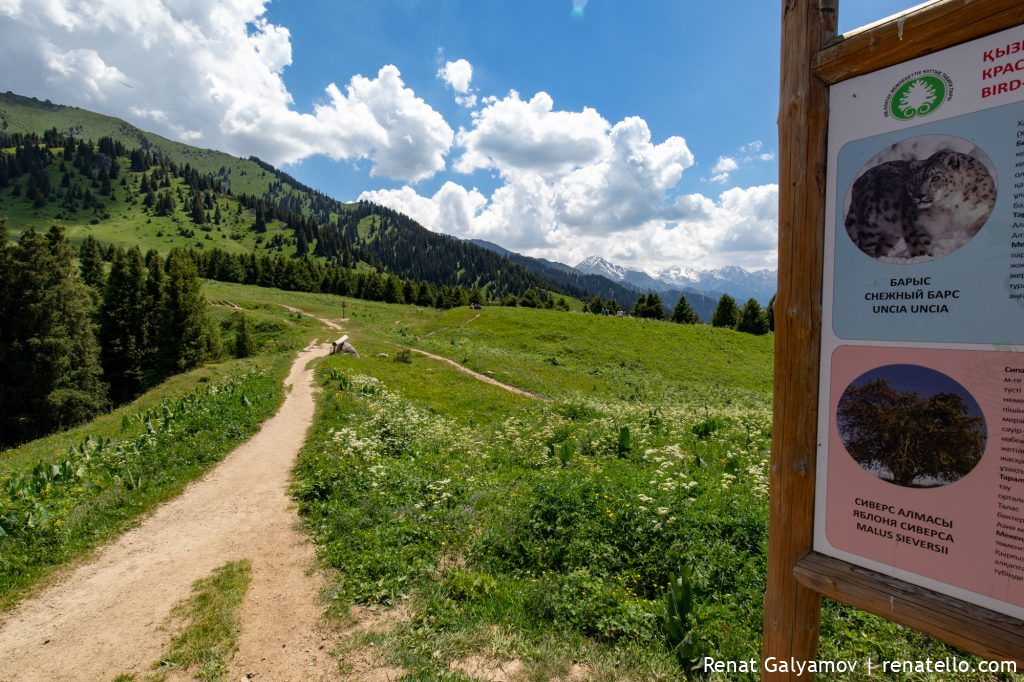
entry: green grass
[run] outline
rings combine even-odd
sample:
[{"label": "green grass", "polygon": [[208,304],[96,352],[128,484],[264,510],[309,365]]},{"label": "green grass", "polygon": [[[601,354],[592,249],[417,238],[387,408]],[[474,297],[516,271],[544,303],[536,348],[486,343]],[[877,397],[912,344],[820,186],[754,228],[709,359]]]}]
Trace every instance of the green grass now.
[{"label": "green grass", "polygon": [[[332,593],[333,608],[343,612],[352,604],[408,604],[412,616],[391,633],[358,637],[349,647],[375,642],[383,657],[407,671],[405,679],[467,679],[459,667],[470,658],[520,662],[525,679],[543,680],[577,669],[587,679],[675,680],[682,674],[664,635],[666,589],[670,575],[688,567],[693,571],[694,632],[709,654],[721,660],[759,659],[766,571],[772,339],[704,327],[533,310],[487,308],[478,319],[465,309],[443,312],[362,303],[346,328],[362,357],[334,356],[321,364],[318,416],[297,470],[294,494],[326,564],[339,571]],[[824,604],[820,656],[836,660],[945,658],[967,656],[912,630],[847,607]],[[546,403],[513,395],[463,375],[447,365],[413,354],[410,363],[394,361],[401,347],[423,348],[552,399]],[[317,305],[313,297],[295,306]]]},{"label": "green grass", "polygon": [[158,149],[172,160],[182,165],[186,163],[204,173],[216,173],[222,167],[231,170],[232,186],[237,193],[261,194],[266,191],[272,178],[255,163],[246,159],[241,159],[222,152],[190,146],[142,130],[122,120],[75,107],[55,105],[16,95],[0,94],[0,126],[6,123],[6,128],[13,131],[42,133],[52,128],[64,133],[75,131],[81,138],[96,141],[105,136],[121,142],[129,149],[138,147]]},{"label": "green grass", "polygon": [[167,654],[157,663],[161,671],[197,669],[196,678],[212,682],[224,679],[228,657],[236,650],[240,629],[238,610],[251,580],[251,563],[247,560],[230,562],[219,568],[210,576],[194,583],[192,596],[172,609],[172,616],[185,625],[174,637]]},{"label": "green grass", "polygon": [[220,381],[203,384],[185,395],[173,395],[148,409],[123,412],[124,434],[111,438],[91,435],[63,452],[52,452],[30,467],[25,457],[3,477],[0,495],[0,608],[10,607],[33,586],[59,566],[80,557],[132,525],[146,511],[178,494],[187,483],[201,475],[256,431],[267,417],[274,413],[283,398],[282,381],[291,364],[290,356],[280,355],[258,364],[239,364]]},{"label": "green grass", "polygon": [[[15,239],[30,226],[44,232],[52,221],[65,227],[67,235],[73,242],[80,243],[89,234],[104,244],[128,248],[138,246],[144,251],[152,248],[164,254],[174,248],[220,249],[230,253],[246,253],[268,251],[263,246],[279,234],[287,240],[285,245],[268,252],[288,256],[295,254],[292,231],[279,221],[268,221],[266,234],[260,235],[252,231],[255,217],[251,210],[243,209],[239,214],[237,201],[222,196],[218,199],[223,215],[222,225],[197,226],[193,223],[186,209],[180,202],[171,216],[152,215],[141,203],[141,197],[131,198],[116,180],[114,184],[116,200],[105,199],[104,217],[98,217],[94,211],[83,209],[71,214],[54,201],[41,208],[36,208],[23,197],[14,197],[16,183],[0,192],[0,216],[7,217],[10,235]],[[52,164],[49,170],[51,185],[59,187],[61,179],[59,164]],[[142,174],[122,170],[136,188]],[[185,188],[183,181],[176,177],[172,182],[172,189]],[[18,186],[26,184],[23,178]]]}]

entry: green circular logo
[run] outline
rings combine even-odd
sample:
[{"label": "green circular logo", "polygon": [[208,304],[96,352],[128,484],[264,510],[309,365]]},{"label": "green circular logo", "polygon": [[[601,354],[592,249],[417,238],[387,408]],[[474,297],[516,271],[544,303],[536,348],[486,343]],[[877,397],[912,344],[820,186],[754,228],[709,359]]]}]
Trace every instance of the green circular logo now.
[{"label": "green circular logo", "polygon": [[892,93],[889,99],[889,112],[894,118],[906,121],[916,117],[929,115],[939,108],[947,98],[947,82],[939,76],[929,74],[910,78],[898,86]]}]

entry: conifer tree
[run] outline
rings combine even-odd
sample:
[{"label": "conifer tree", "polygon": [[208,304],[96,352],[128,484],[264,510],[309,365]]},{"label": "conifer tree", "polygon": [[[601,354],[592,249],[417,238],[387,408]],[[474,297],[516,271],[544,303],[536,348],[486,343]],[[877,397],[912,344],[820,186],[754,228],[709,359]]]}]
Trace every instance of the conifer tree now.
[{"label": "conifer tree", "polygon": [[773,294],[765,310],[768,329],[774,333],[775,329],[774,310],[776,298],[776,294]]},{"label": "conifer tree", "polygon": [[128,251],[119,249],[115,252],[103,299],[100,315],[100,326],[101,358],[106,378],[109,382],[111,399],[116,403],[125,402],[140,394],[144,390],[147,364],[150,359],[149,318],[154,310],[150,307],[147,286],[148,273],[140,250],[136,247]]},{"label": "conifer tree", "polygon": [[178,373],[198,366],[205,359],[210,344],[207,313],[196,266],[188,255],[179,251],[172,251],[167,260],[159,351],[159,363],[165,374]]},{"label": "conifer tree", "polygon": [[88,235],[80,246],[79,255],[81,278],[83,282],[98,293],[103,291],[105,284],[105,275],[103,263],[103,254],[100,244],[92,235]]},{"label": "conifer tree", "polygon": [[92,299],[73,262],[74,250],[59,226],[52,226],[45,237],[29,229],[15,247],[7,246],[6,233],[0,230],[4,246],[0,264],[4,331],[0,333],[0,362],[6,370],[0,396],[0,440],[7,444],[23,441],[87,420],[105,408],[107,402],[93,320]]},{"label": "conifer tree", "polygon": [[736,329],[739,331],[759,335],[767,333],[767,322],[760,306],[756,300],[751,298],[746,303],[740,313]]},{"label": "conifer tree", "polygon": [[147,271],[146,284],[146,305],[148,313],[145,319],[145,337],[147,341],[145,365],[147,369],[146,385],[150,386],[158,382],[162,376],[162,370],[159,366],[159,347],[163,324],[162,310],[164,294],[165,273],[163,260],[156,250],[151,249],[146,252],[145,263]]},{"label": "conifer tree", "polygon": [[235,332],[234,347],[234,356],[237,358],[244,358],[249,357],[255,353],[255,344],[250,332],[247,316],[240,312],[236,312],[232,314],[232,326]]},{"label": "conifer tree", "polygon": [[700,324],[700,319],[684,296],[681,294],[672,314],[670,321],[683,324]]},{"label": "conifer tree", "polygon": [[199,191],[193,191],[191,210],[191,218],[194,223],[198,225],[206,224],[206,215],[201,197]]},{"label": "conifer tree", "polygon": [[713,327],[735,328],[737,323],[739,312],[734,299],[727,294],[723,294],[713,314],[711,322]]},{"label": "conifer tree", "polygon": [[536,308],[540,307],[540,301],[537,293],[533,288],[529,288],[519,299],[519,307]]},{"label": "conifer tree", "polygon": [[267,227],[262,203],[261,201],[256,204],[255,216],[254,231],[258,233],[266,233]]}]

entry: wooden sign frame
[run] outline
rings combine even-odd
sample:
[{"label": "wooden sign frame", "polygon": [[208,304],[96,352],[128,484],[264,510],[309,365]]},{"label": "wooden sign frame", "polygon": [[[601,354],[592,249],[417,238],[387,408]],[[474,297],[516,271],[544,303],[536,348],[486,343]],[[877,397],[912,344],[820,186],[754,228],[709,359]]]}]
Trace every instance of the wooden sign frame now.
[{"label": "wooden sign frame", "polygon": [[[991,659],[1015,660],[1024,671],[1024,621],[834,558],[813,552],[824,255],[827,135],[830,85],[997,32],[1024,24],[1024,3],[1019,0],[939,0],[838,37],[836,33],[837,0],[783,0],[779,132],[779,278],[776,304],[774,414],[770,480],[770,534],[762,659],[816,661],[821,595],[917,629],[950,644]],[[761,672],[764,680],[797,679],[797,672]]]}]

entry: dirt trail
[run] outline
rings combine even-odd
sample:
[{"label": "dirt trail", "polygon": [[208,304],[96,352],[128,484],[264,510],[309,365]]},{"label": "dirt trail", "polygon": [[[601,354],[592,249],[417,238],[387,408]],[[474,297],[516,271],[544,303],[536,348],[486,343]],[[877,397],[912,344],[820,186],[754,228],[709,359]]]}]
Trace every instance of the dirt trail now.
[{"label": "dirt trail", "polygon": [[[451,328],[451,326],[445,326],[434,330],[424,335],[422,338],[427,338],[432,336],[443,331],[445,331]],[[461,326],[468,324],[473,321],[479,318],[481,315],[479,312],[458,325]]]},{"label": "dirt trail", "polygon": [[411,351],[439,361],[447,363],[455,368],[459,371],[473,377],[478,380],[498,387],[515,394],[545,402],[550,402],[549,398],[535,394],[501,382],[488,376],[472,370],[450,359],[415,348],[410,348]]},{"label": "dirt trail", "polygon": [[[498,387],[515,394],[544,402],[551,402],[550,399],[501,382],[493,378],[470,369],[450,359],[418,349],[409,347],[408,350],[442,362],[448,363],[459,371],[481,381]],[[285,308],[295,313],[307,315],[336,330],[342,330],[341,326],[328,319],[322,318],[297,308],[282,304]],[[461,324],[467,324],[480,317],[480,314],[476,314]],[[447,328],[446,327],[426,335],[427,336]]]},{"label": "dirt trail", "polygon": [[309,361],[327,353],[326,347],[309,347],[299,355],[286,381],[292,387],[278,413],[267,421],[256,436],[230,454],[220,465],[89,560],[3,617],[0,627],[0,681],[108,680],[122,672],[144,672],[166,649],[172,634],[164,624],[172,605],[190,594],[192,582],[229,561],[246,558],[252,560],[252,582],[241,609],[242,631],[239,650],[231,662],[227,679],[315,681],[338,678],[336,662],[328,655],[336,639],[322,622],[318,597],[323,579],[308,572],[314,561],[314,549],[297,527],[298,518],[286,493],[290,473],[313,416],[312,372],[304,367]]}]

